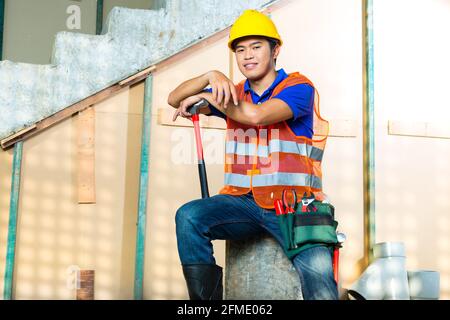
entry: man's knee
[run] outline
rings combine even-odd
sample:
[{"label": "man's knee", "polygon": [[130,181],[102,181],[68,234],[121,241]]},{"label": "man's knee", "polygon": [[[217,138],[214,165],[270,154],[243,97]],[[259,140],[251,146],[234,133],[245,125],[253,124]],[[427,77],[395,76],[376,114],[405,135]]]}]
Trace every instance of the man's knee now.
[{"label": "man's knee", "polygon": [[194,200],[183,205],[177,210],[175,218],[177,233],[182,232],[188,232],[192,231],[192,228],[199,223],[200,210],[201,206],[199,206],[197,202],[199,200]]}]

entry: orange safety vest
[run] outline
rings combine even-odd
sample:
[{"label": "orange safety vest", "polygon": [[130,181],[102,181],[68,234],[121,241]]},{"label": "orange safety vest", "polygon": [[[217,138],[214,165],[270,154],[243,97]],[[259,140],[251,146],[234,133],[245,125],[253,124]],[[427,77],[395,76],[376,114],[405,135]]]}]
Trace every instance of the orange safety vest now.
[{"label": "orange safety vest", "polygon": [[[289,126],[286,121],[263,126],[253,126],[241,124],[227,117],[227,125],[225,159],[225,185],[219,192],[220,194],[243,195],[252,191],[256,203],[262,208],[274,209],[274,199],[281,199],[283,189],[296,189],[300,201],[303,194],[313,192],[318,200],[323,200],[321,163],[328,134],[329,124],[320,116],[318,92],[315,88],[313,128],[314,132],[312,139],[302,136],[296,136]],[[314,87],[310,80],[297,72],[291,74],[274,88],[271,98],[286,88],[298,84],[308,84]],[[236,86],[239,100],[252,103],[250,92],[244,92],[244,80]]]}]

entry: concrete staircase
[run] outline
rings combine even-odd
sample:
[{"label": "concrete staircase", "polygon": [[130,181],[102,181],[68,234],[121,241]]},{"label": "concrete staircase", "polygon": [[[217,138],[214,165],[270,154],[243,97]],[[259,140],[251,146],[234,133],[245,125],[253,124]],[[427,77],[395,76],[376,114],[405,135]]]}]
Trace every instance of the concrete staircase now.
[{"label": "concrete staircase", "polygon": [[0,139],[4,138],[104,89],[121,80],[159,62],[231,25],[244,9],[252,8],[261,9],[275,2],[268,0],[168,0],[166,8],[157,10],[146,10],[115,7],[109,14],[101,35],[92,35],[67,32],[59,32],[56,36],[50,65],[38,65],[12,62],[7,60],[0,62]]}]

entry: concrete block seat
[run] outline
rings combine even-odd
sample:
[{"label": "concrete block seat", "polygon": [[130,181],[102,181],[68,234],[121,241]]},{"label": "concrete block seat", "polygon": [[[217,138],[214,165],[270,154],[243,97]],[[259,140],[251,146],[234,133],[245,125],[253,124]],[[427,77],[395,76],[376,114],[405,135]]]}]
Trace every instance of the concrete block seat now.
[{"label": "concrete block seat", "polygon": [[253,300],[259,299],[264,300],[303,300],[300,279],[292,263],[287,257],[279,244],[270,234],[257,237],[238,241],[227,240],[226,245],[226,253],[225,284],[224,282],[225,291],[224,298],[228,300],[246,299]]}]

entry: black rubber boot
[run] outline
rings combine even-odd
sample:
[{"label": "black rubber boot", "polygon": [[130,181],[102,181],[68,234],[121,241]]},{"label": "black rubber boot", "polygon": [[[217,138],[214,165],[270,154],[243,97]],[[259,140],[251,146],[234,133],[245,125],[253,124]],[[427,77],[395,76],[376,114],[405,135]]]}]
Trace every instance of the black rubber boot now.
[{"label": "black rubber boot", "polygon": [[189,294],[190,300],[223,300],[223,286],[222,281],[223,275],[221,267],[214,264],[191,264],[187,265],[183,265],[183,272],[186,282]]}]

